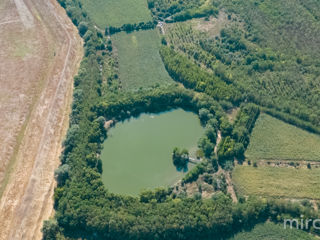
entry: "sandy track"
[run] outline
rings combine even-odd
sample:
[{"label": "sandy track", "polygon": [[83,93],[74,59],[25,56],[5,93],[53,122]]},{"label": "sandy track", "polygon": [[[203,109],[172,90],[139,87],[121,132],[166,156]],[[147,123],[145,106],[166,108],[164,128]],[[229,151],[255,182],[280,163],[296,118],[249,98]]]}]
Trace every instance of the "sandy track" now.
[{"label": "sandy track", "polygon": [[4,25],[12,23],[18,23],[21,21],[19,20],[13,20],[9,21],[1,22],[0,25]]},{"label": "sandy track", "polygon": [[0,13],[0,113],[0,222],[1,226],[0,239],[41,239],[41,228],[43,220],[51,216],[53,209],[53,191],[55,184],[53,176],[54,169],[59,165],[59,157],[61,150],[61,142],[67,128],[69,111],[72,94],[72,80],[81,59],[82,53],[81,41],[76,30],[61,7],[53,0],[4,0]]},{"label": "sandy track", "polygon": [[28,7],[25,5],[24,0],[14,0],[15,5],[22,23],[25,27],[26,28],[30,28],[34,26],[34,18]]}]

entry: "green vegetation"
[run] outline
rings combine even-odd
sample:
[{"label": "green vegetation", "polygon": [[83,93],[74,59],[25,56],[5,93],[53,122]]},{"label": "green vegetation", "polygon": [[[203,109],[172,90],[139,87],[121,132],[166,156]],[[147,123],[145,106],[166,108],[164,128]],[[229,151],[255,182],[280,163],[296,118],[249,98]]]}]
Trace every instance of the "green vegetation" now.
[{"label": "green vegetation", "polygon": [[172,78],[177,81],[183,83],[185,87],[193,89],[200,92],[204,92],[218,100],[222,100],[231,101],[235,103],[240,102],[240,93],[235,89],[231,86],[229,86],[218,78],[216,78],[195,64],[186,57],[182,55],[168,47],[163,46],[160,51],[160,53],[166,68]]},{"label": "green vegetation", "polygon": [[197,180],[199,176],[199,175],[204,173],[206,169],[205,169],[207,164],[203,162],[201,162],[201,163],[197,165],[187,173],[185,177],[183,178],[183,182],[185,183],[189,183]]},{"label": "green vegetation", "polygon": [[[211,36],[207,32],[199,30],[190,23],[174,23],[178,26],[167,31],[167,43],[177,51],[189,56],[193,61],[204,66],[216,76],[240,91],[248,102],[253,102],[259,105],[290,114],[319,127],[320,120],[319,77],[319,52],[316,46],[319,33],[320,24],[309,10],[315,7],[319,7],[315,0],[305,1],[294,0],[289,2],[284,0],[278,1],[274,0],[258,1],[253,0],[245,1],[219,0],[219,8],[228,13],[229,24],[216,36]],[[213,23],[212,28],[216,28]]]},{"label": "green vegetation", "polygon": [[266,223],[256,225],[252,230],[239,233],[234,236],[235,237],[230,238],[230,240],[258,240],[256,239],[263,240],[291,240],[295,239],[304,240],[313,240],[318,239],[313,236],[309,234],[299,230],[292,228],[294,229],[284,229],[283,225],[278,225],[270,222],[266,222]]},{"label": "green vegetation", "polygon": [[305,130],[312,133],[320,134],[320,127],[318,127],[307,121],[299,119],[298,117],[290,115],[291,114],[281,112],[274,109],[272,109],[264,107],[260,107],[261,110],[266,113],[270,115],[287,123],[297,126],[297,127]]},{"label": "green vegetation", "polygon": [[86,12],[91,20],[93,20],[97,26],[103,29],[107,26],[121,27],[124,24],[145,22],[152,21],[151,15],[147,7],[147,0],[80,0],[82,7]]},{"label": "green vegetation", "polygon": [[256,121],[260,114],[260,109],[255,105],[252,104],[242,105],[236,116],[235,123],[234,121],[232,135],[236,142],[243,144],[244,148],[248,148],[247,147],[249,143],[249,136],[251,132],[255,125]]},{"label": "green vegetation", "polygon": [[109,26],[105,28],[105,35],[111,35],[119,32],[124,31],[128,33],[135,31],[143,30],[154,29],[158,23],[150,21],[148,22],[141,22],[138,24],[124,24],[120,27],[117,27]]},{"label": "green vegetation", "polygon": [[175,147],[172,154],[172,159],[174,166],[175,166],[180,169],[184,169],[188,167],[187,166],[189,159],[189,153],[187,149],[184,149],[180,150],[179,148]]},{"label": "green vegetation", "polygon": [[109,93],[96,104],[92,109],[99,115],[103,116],[107,119],[123,120],[134,116],[138,116],[142,113],[157,113],[168,110],[179,108],[197,113],[202,109],[205,109],[209,112],[205,121],[199,116],[203,124],[209,123],[211,124],[215,124],[214,118],[222,118],[224,114],[223,110],[219,104],[211,98],[205,95],[196,95],[191,91],[187,90],[176,85],[168,85],[168,86],[145,89],[132,92],[127,92]]},{"label": "green vegetation", "polygon": [[242,166],[236,166],[232,174],[232,178],[237,189],[241,195],[252,195],[268,197],[298,198],[320,199],[320,192],[318,186],[320,175],[320,168],[314,168],[310,169],[304,168],[297,168],[262,166],[255,167],[251,166]]},{"label": "green vegetation", "polygon": [[172,81],[165,69],[158,52],[160,45],[160,39],[156,30],[149,30],[147,31],[135,32],[130,34],[122,33],[115,34],[112,38],[119,57],[119,76],[124,89],[138,89],[141,87],[150,87],[150,86],[166,84],[172,82]]},{"label": "green vegetation", "polygon": [[182,1],[174,0],[148,0],[148,6],[152,12],[155,18],[169,22],[176,21],[182,21],[196,17],[203,17],[218,13],[218,10],[214,5],[214,1],[210,0],[186,0]]},{"label": "green vegetation", "polygon": [[[240,231],[251,228],[259,222],[273,221],[280,224],[284,218],[303,217],[317,219],[319,213],[297,203],[252,197],[240,199],[236,205],[226,193],[227,181],[223,173],[211,178],[207,175],[217,170],[217,160],[213,150],[219,130],[223,138],[218,148],[218,161],[223,168],[228,161],[241,157],[249,141],[250,134],[262,106],[288,119],[312,129],[319,127],[320,106],[319,95],[319,51],[318,47],[319,31],[318,12],[311,9],[320,7],[315,0],[300,1],[252,0],[244,1],[222,0],[215,1],[216,6],[227,12],[232,23],[214,37],[190,28],[178,28],[179,35],[172,35],[179,44],[173,45],[169,35],[161,41],[164,45],[160,52],[166,68],[173,79],[185,85],[188,90],[177,84],[165,84],[169,78],[161,68],[161,58],[157,55],[159,43],[155,32],[137,32],[127,35],[113,35],[114,43],[95,28],[93,20],[97,5],[93,5],[91,14],[87,14],[87,8],[77,0],[58,0],[77,27],[85,42],[85,55],[76,80],[70,125],[61,157],[62,166],[55,172],[58,184],[54,194],[56,216],[43,224],[44,239],[129,239],[133,240],[220,239],[226,239]],[[180,107],[198,114],[202,125],[206,127],[206,134],[199,142],[199,154],[205,159],[184,179],[184,183],[194,181],[203,173],[207,176],[206,180],[221,191],[215,193],[211,199],[191,198],[173,195],[173,188],[142,192],[139,198],[109,193],[102,181],[102,163],[100,157],[103,143],[107,135],[104,125],[106,120],[124,120],[143,113],[155,113]],[[237,166],[233,175],[238,191],[243,195],[303,197],[319,199],[319,192],[316,188],[319,177],[318,169],[273,168],[257,166]],[[200,16],[195,9],[200,9],[196,0],[182,1],[149,1],[149,7],[157,12],[167,8],[169,14],[182,14],[183,18],[168,21]],[[137,23],[144,20],[135,20],[135,16],[145,16],[125,2],[119,1],[121,8],[109,7],[109,17],[116,21],[113,13],[117,14],[118,23],[106,21],[102,27]],[[234,123],[229,123],[225,111],[241,106]],[[178,12],[169,12],[172,3],[177,4]],[[153,73],[145,79],[139,72]],[[124,88],[135,91],[122,91],[121,84]],[[160,9],[153,9],[158,2]],[[134,71],[132,76],[126,71]],[[314,234],[316,229],[310,229]]]},{"label": "green vegetation", "polygon": [[256,121],[260,113],[259,109],[256,105],[252,104],[243,104],[237,114],[234,124],[232,126],[226,119],[221,125],[221,132],[224,137],[221,141],[218,147],[218,151],[217,153],[219,162],[223,167],[227,161],[233,161],[235,156],[240,162],[244,160],[244,153],[249,143],[249,137]]},{"label": "green vegetation", "polygon": [[257,121],[252,133],[250,144],[245,154],[248,159],[253,160],[263,159],[294,160],[305,160],[320,161],[320,136],[300,129],[296,127],[274,118],[266,114],[261,114]]}]

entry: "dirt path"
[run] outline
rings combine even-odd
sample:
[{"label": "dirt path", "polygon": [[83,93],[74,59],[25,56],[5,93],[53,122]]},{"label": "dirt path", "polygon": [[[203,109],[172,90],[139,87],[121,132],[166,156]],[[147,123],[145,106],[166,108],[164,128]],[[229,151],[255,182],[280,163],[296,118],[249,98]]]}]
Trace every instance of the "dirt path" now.
[{"label": "dirt path", "polygon": [[[231,179],[230,172],[222,169],[221,166],[218,166],[218,174],[223,173],[225,175],[227,186],[227,191],[230,195],[234,203],[237,203],[238,201],[236,194],[234,190],[233,184]],[[221,141],[222,140],[221,131],[218,131],[216,145],[214,149],[215,154],[217,155],[218,148],[219,144]]]},{"label": "dirt path", "polygon": [[1,22],[0,25],[4,25],[12,23],[17,23],[21,21],[19,20],[11,20],[13,21],[9,21]]},{"label": "dirt path", "polygon": [[68,123],[69,110],[72,96],[72,79],[79,65],[82,55],[81,41],[76,30],[62,8],[53,0],[42,1],[36,0],[4,0],[3,7],[0,12],[0,33],[1,37],[0,48],[0,113],[0,165],[0,222],[1,226],[0,239],[41,239],[41,229],[43,220],[51,216],[53,209],[54,170],[59,164],[59,157],[61,150],[61,142],[66,131]]},{"label": "dirt path", "polygon": [[238,201],[235,191],[234,192],[234,187],[230,176],[230,172],[229,171],[225,171],[225,174],[227,186],[227,191],[231,196],[233,202],[235,203],[239,202]]},{"label": "dirt path", "polygon": [[34,18],[29,9],[25,4],[23,0],[14,0],[15,5],[22,23],[25,27],[26,28],[32,28],[34,25]]},{"label": "dirt path", "polygon": [[222,138],[220,129],[217,134],[217,138],[215,147],[214,148],[214,152],[217,156],[218,147],[220,143]]}]

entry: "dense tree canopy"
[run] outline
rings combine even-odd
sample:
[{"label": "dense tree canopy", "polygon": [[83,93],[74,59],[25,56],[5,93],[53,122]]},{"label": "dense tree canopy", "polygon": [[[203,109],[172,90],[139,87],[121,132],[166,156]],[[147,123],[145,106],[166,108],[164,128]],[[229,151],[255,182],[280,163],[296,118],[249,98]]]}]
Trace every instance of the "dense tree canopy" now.
[{"label": "dense tree canopy", "polygon": [[179,169],[183,169],[187,168],[187,166],[189,159],[189,153],[187,149],[184,149],[180,150],[180,149],[176,147],[173,149],[172,158],[173,164]]}]

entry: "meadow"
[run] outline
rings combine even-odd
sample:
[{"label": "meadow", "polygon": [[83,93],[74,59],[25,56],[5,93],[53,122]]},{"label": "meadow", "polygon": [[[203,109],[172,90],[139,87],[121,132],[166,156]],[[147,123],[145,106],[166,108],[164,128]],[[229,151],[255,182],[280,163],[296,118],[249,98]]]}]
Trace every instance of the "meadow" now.
[{"label": "meadow", "polygon": [[266,114],[261,114],[257,121],[252,133],[249,146],[245,154],[248,159],[254,160],[259,159],[292,160],[305,160],[320,161],[320,136],[303,130],[272,117]]},{"label": "meadow", "polygon": [[158,84],[164,84],[172,82],[163,64],[159,54],[160,40],[158,32],[154,30],[135,32],[128,34],[123,32],[113,35],[112,37],[119,59],[119,76],[124,89],[137,89],[143,87],[149,87]]},{"label": "meadow", "polygon": [[310,169],[304,168],[282,167],[260,166],[256,167],[250,166],[243,166],[237,165],[233,171],[232,178],[237,191],[242,195],[252,195],[270,197],[295,198],[320,199],[320,190],[318,186],[320,177],[320,168],[314,168]]},{"label": "meadow", "polygon": [[104,29],[107,26],[121,27],[123,24],[145,22],[152,20],[151,14],[148,9],[146,0],[81,0],[81,2],[88,15],[97,25],[99,27]]},{"label": "meadow", "polygon": [[290,240],[294,239],[307,240],[316,239],[316,238],[309,234],[300,230],[294,229],[284,229],[283,225],[278,225],[270,222],[266,222],[266,223],[256,225],[251,231],[243,232],[241,232],[237,234],[232,238],[229,240],[258,240],[256,239],[263,240]]}]

